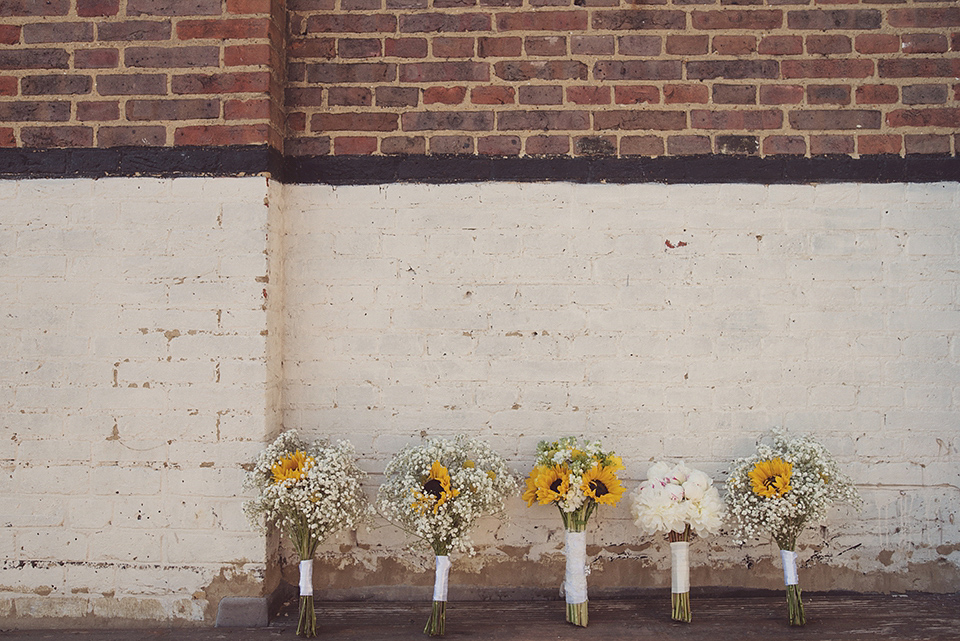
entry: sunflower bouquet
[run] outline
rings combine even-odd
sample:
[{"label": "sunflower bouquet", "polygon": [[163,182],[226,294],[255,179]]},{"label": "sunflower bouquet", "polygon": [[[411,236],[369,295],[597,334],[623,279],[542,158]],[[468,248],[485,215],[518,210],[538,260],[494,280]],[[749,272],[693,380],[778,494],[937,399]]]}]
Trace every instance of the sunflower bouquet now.
[{"label": "sunflower bouquet", "polygon": [[734,461],[726,486],[729,512],[739,543],[767,532],[771,534],[780,549],[787,595],[789,625],[804,625],[806,621],[796,569],[796,544],[798,537],[808,522],[825,518],[828,507],[835,503],[847,503],[859,508],[861,500],[850,478],[841,472],[837,463],[822,445],[808,435],[788,439],[783,431],[777,430],[773,432],[773,446],[760,444],[755,455]]},{"label": "sunflower bouquet", "polygon": [[385,470],[385,481],[378,490],[378,508],[385,518],[430,546],[435,556],[435,578],[432,611],[424,630],[427,635],[440,636],[445,633],[445,615],[451,551],[469,551],[473,548],[468,532],[479,517],[502,511],[506,497],[517,492],[517,480],[507,467],[505,461],[484,443],[461,435],[454,440],[432,439],[421,445],[408,446],[394,457]]},{"label": "sunflower bouquet", "polygon": [[672,466],[665,462],[656,462],[648,471],[646,480],[640,484],[633,494],[631,508],[637,526],[644,532],[649,534],[667,532],[671,549],[672,619],[689,623],[692,619],[689,596],[689,543],[691,535],[717,534],[724,517],[724,505],[712,480],[707,474],[699,470],[689,468],[682,462]]},{"label": "sunflower bouquet", "polygon": [[314,552],[322,540],[337,530],[355,528],[369,513],[369,507],[361,486],[366,474],[356,466],[354,450],[349,443],[341,441],[334,446],[319,440],[308,447],[294,431],[286,431],[261,452],[244,480],[244,488],[257,492],[257,497],[244,503],[244,511],[251,523],[260,528],[278,527],[292,542],[300,560],[300,601],[297,636],[316,637],[316,617],[313,600],[312,572]]},{"label": "sunflower bouquet", "polygon": [[536,502],[542,505],[557,504],[565,529],[565,548],[566,568],[564,586],[567,622],[584,627],[588,625],[586,542],[585,530],[588,520],[598,505],[617,505],[625,489],[615,473],[624,468],[622,460],[612,452],[603,452],[599,442],[578,443],[575,437],[566,437],[554,442],[543,441],[539,443],[534,467],[526,481],[527,487],[523,497],[530,507]]}]

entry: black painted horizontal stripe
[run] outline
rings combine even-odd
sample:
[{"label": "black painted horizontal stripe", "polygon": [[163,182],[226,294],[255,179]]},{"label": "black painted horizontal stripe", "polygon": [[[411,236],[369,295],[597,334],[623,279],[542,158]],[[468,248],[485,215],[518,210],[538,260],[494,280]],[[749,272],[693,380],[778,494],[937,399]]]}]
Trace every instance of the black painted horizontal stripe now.
[{"label": "black painted horizontal stripe", "polygon": [[516,158],[466,156],[329,156],[286,159],[284,180],[291,183],[372,184],[399,182],[448,183],[495,181],[564,181],[584,183],[642,183],[646,182],[699,184],[712,183],[797,184],[816,182],[851,182],[872,183],[960,181],[960,158],[945,156],[872,156],[856,159],[845,156],[829,156],[809,158],[788,156],[752,157],[707,155],[703,156],[640,158],[553,157],[549,158],[524,157]]},{"label": "black painted horizontal stripe", "polygon": [[265,146],[230,147],[136,147],[101,149],[0,149],[0,178],[52,178],[130,176],[174,177],[179,176],[234,176],[266,173],[287,183],[349,185],[403,182],[444,183],[499,181],[564,181],[584,183],[640,183],[649,182],[687,184],[721,183],[796,184],[819,182],[851,182],[870,183],[960,181],[960,157],[875,155],[856,159],[845,156],[798,157],[790,156],[751,157],[718,155],[646,158],[570,157],[401,156],[341,156],[285,157]]},{"label": "black painted horizontal stripe", "polygon": [[147,176],[154,177],[198,176],[232,176],[258,174],[266,172],[279,176],[283,171],[283,160],[278,152],[263,145],[259,146],[212,147],[125,147],[101,149],[0,149],[0,178],[86,178]]}]

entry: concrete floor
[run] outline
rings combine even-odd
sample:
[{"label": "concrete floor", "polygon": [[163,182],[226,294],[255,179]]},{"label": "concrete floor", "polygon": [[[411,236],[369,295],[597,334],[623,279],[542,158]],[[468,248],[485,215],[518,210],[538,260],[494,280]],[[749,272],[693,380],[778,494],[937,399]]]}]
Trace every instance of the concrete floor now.
[{"label": "concrete floor", "polygon": [[[670,598],[665,590],[661,598],[652,595],[639,599],[590,601],[590,627],[578,628],[565,623],[563,601],[513,602],[448,602],[446,639],[497,641],[689,641],[780,641],[960,641],[960,593],[949,595],[914,594],[902,595],[803,594],[809,624],[802,628],[790,628],[786,623],[786,606],[782,595],[712,597],[692,595],[693,623],[678,624],[669,620]],[[420,641],[426,638],[421,631],[429,613],[430,603],[340,603],[318,602],[318,639],[329,641]],[[0,638],[12,641],[264,641],[296,638],[296,602],[290,602],[268,628],[195,628],[128,630],[60,630],[0,631]]]}]

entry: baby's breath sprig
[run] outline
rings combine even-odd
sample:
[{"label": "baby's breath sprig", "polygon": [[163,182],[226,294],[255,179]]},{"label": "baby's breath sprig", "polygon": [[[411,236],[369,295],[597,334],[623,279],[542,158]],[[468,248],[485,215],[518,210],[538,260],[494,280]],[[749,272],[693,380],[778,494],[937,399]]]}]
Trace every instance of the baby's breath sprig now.
[{"label": "baby's breath sprig", "polygon": [[[858,508],[861,503],[859,494],[850,478],[841,471],[837,462],[822,444],[806,434],[789,439],[783,430],[773,430],[773,445],[760,444],[753,456],[734,461],[726,486],[729,513],[739,544],[769,531],[781,549],[794,550],[797,538],[807,523],[824,518],[830,505],[846,503]],[[763,489],[754,486],[758,478]],[[779,465],[776,460],[788,465]]]},{"label": "baby's breath sprig", "polygon": [[377,508],[383,517],[431,548],[438,559],[432,613],[424,631],[433,636],[444,635],[447,578],[450,566],[448,554],[452,551],[472,552],[471,529],[479,518],[503,511],[505,498],[517,492],[517,478],[508,468],[503,458],[483,442],[460,435],[452,440],[438,438],[404,448],[390,462],[384,472],[385,480],[378,490]]},{"label": "baby's breath sprig", "polygon": [[255,491],[257,495],[244,503],[243,510],[252,524],[263,531],[276,526],[292,542],[301,561],[301,584],[300,617],[297,634],[303,636],[316,636],[316,623],[310,579],[304,576],[312,577],[312,560],[318,544],[335,531],[355,528],[371,514],[362,486],[366,474],[356,465],[354,449],[349,442],[339,441],[333,446],[321,440],[308,445],[292,430],[283,433],[260,453],[244,480],[244,489]]},{"label": "baby's breath sprig", "polygon": [[795,566],[796,560],[795,550],[798,537],[809,522],[824,519],[830,505],[846,503],[858,508],[862,502],[852,480],[840,470],[838,463],[820,443],[807,435],[789,438],[783,430],[773,430],[773,445],[759,444],[755,455],[734,461],[726,483],[728,514],[738,543],[770,533],[782,551],[790,625],[804,625],[805,617]]}]

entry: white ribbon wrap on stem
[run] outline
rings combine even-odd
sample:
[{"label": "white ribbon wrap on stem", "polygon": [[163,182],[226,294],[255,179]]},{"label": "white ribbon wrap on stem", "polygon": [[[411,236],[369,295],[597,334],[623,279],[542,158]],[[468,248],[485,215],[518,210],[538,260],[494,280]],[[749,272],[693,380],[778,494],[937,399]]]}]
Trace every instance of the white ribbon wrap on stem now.
[{"label": "white ribbon wrap on stem", "polygon": [[441,601],[446,602],[448,593],[448,580],[451,564],[449,556],[441,556],[439,554],[436,558],[435,580],[433,601]]},{"label": "white ribbon wrap on stem", "polygon": [[586,532],[577,532],[565,531],[565,549],[566,565],[564,586],[565,600],[567,604],[579,604],[587,601],[587,589],[586,536]]},{"label": "white ribbon wrap on stem", "polygon": [[313,560],[301,560],[299,564],[299,592],[301,597],[313,595],[313,584],[312,580]]},{"label": "white ribbon wrap on stem", "polygon": [[780,552],[783,568],[784,582],[787,586],[799,584],[797,572],[797,556],[795,551],[787,550],[780,550]]},{"label": "white ribbon wrap on stem", "polygon": [[685,541],[670,542],[671,554],[671,565],[672,593],[676,594],[689,593],[689,543]]}]

